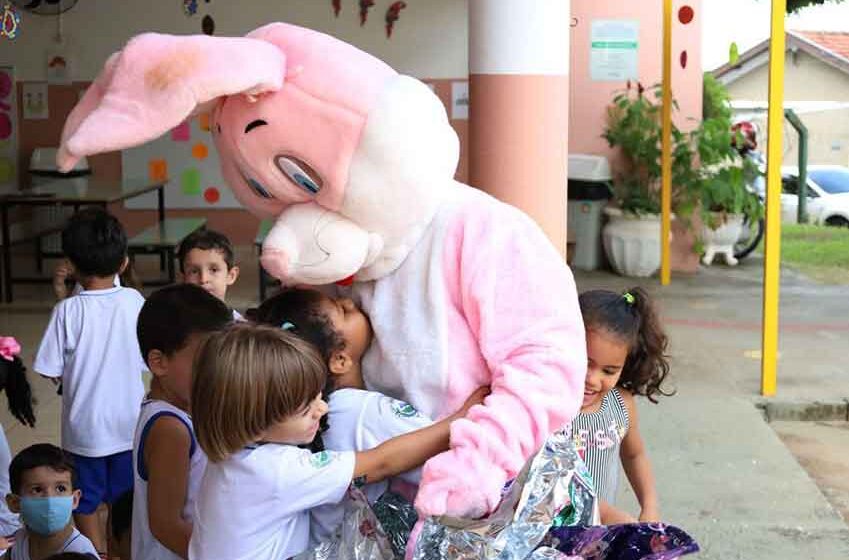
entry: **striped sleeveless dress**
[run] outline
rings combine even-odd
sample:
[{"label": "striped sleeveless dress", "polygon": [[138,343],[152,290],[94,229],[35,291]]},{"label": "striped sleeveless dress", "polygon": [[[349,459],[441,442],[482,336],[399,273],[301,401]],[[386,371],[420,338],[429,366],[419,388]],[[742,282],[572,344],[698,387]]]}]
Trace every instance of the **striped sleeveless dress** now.
[{"label": "striped sleeveless dress", "polygon": [[617,495],[620,467],[619,454],[621,443],[630,426],[630,420],[624,400],[618,388],[613,388],[605,395],[598,411],[591,413],[579,413],[573,421],[571,427],[571,434],[577,450],[590,472],[599,498],[613,504]]}]

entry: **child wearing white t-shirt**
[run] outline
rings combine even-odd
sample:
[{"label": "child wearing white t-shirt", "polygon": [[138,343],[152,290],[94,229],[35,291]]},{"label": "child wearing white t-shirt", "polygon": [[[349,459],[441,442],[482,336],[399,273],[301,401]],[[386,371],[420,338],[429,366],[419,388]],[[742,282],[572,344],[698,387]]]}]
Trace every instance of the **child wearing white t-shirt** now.
[{"label": "child wearing white t-shirt", "polygon": [[312,345],[295,335],[278,328],[246,324],[236,324],[209,337],[201,346],[193,366],[192,409],[197,439],[209,460],[196,501],[194,525],[189,550],[190,560],[229,559],[284,560],[303,552],[308,546],[310,526],[309,510],[315,507],[339,502],[354,479],[375,483],[418,466],[432,456],[448,448],[450,422],[464,415],[470,406],[482,402],[485,390],[478,390],[458,413],[425,429],[393,439],[365,452],[312,452],[299,446],[311,443],[319,431],[319,421],[328,410],[321,393],[326,383],[326,365]]},{"label": "child wearing white t-shirt", "polygon": [[96,554],[93,544],[73,526],[72,512],[80,501],[80,489],[74,487],[74,466],[69,454],[52,444],[35,444],[23,450],[15,456],[9,467],[10,492],[5,498],[12,512],[19,513],[24,525],[15,535],[14,544],[2,558],[10,560],[43,560],[62,553]]},{"label": "child wearing white t-shirt", "polygon": [[[361,360],[372,338],[372,331],[368,317],[348,298],[334,299],[317,290],[301,288],[289,288],[264,301],[259,308],[251,312],[251,317],[258,322],[289,330],[314,345],[326,363],[329,374],[324,392],[329,408],[326,423],[313,445],[314,449],[325,449],[335,451],[361,451],[370,449],[390,439],[431,425],[433,421],[419,412],[411,405],[378,392],[366,390],[361,369]],[[342,521],[344,504],[333,504],[313,509],[312,540],[314,544],[327,540]],[[394,486],[405,490],[406,497],[411,501],[422,471],[418,468],[398,475],[403,484]],[[370,503],[374,503],[389,487],[389,481],[368,484],[363,490]]]},{"label": "child wearing white t-shirt", "polygon": [[135,290],[114,285],[116,275],[121,273],[128,264],[126,234],[119,221],[101,208],[87,208],[72,216],[62,234],[62,248],[83,291],[59,302],[54,308],[34,362],[34,370],[44,376],[62,380],[62,447],[72,455],[82,498],[75,512],[76,524],[102,554],[106,552],[106,529],[96,511],[101,503],[110,504],[132,487],[132,451],[134,430],[144,392],[142,374],[146,368],[140,353],[136,336],[136,319],[145,299]]},{"label": "child wearing white t-shirt", "polygon": [[[235,254],[230,240],[223,234],[214,230],[203,228],[192,233],[181,241],[177,255],[183,282],[200,286],[226,303],[227,290],[234,284],[238,278],[240,270],[235,260]],[[242,321],[244,317],[234,308],[232,312],[234,321]]]},{"label": "child wearing white t-shirt", "polygon": [[139,345],[153,377],[147,398],[143,401],[135,435],[133,460],[134,492],[131,539],[132,557],[147,560],[177,560],[187,558],[194,513],[194,502],[207,462],[203,451],[198,447],[189,410],[191,390],[192,361],[199,345],[211,333],[226,326],[232,319],[231,310],[220,300],[200,287],[190,284],[181,284],[160,289],[148,298],[139,315],[137,328]]}]

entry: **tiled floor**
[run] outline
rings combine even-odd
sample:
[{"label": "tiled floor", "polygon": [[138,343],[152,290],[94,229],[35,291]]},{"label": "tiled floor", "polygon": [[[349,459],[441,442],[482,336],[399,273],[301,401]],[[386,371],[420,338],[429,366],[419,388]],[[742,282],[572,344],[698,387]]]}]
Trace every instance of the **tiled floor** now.
[{"label": "tiled floor", "polygon": [[[61,402],[54,385],[33,372],[31,366],[54,302],[51,287],[47,284],[37,285],[15,285],[15,301],[9,305],[0,305],[0,336],[15,336],[22,347],[22,357],[28,369],[28,376],[37,400],[36,413],[37,423],[34,429],[20,425],[9,413],[5,404],[5,397],[0,397],[0,421],[8,439],[13,454],[30,444],[42,442],[59,443]],[[236,250],[241,272],[240,278],[228,293],[228,303],[240,311],[258,304],[258,262],[252,247],[240,247]],[[140,257],[138,268],[142,278],[155,276],[158,272],[158,261],[156,257]],[[31,259],[16,259],[15,264],[25,267]],[[48,269],[54,263],[48,260],[45,265]],[[153,289],[145,289],[146,294]]]}]

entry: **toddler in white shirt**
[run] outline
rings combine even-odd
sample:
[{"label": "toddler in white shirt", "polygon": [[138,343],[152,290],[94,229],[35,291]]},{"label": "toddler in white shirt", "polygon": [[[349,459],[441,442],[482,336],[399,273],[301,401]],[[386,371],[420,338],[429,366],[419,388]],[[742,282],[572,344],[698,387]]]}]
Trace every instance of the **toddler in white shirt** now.
[{"label": "toddler in white shirt", "polygon": [[371,450],[360,452],[323,451],[316,453],[298,446],[311,443],[319,430],[319,421],[327,412],[327,405],[321,398],[327,375],[327,365],[312,345],[297,336],[279,328],[238,323],[204,341],[194,362],[191,407],[197,439],[209,460],[196,501],[194,524],[189,550],[189,560],[229,559],[284,560],[303,552],[308,546],[310,525],[309,509],[341,501],[350,483],[356,479],[377,482],[419,466],[429,458],[448,448],[450,422],[464,415],[470,406],[481,402],[484,391],[478,391],[458,413],[427,428],[388,441]]}]

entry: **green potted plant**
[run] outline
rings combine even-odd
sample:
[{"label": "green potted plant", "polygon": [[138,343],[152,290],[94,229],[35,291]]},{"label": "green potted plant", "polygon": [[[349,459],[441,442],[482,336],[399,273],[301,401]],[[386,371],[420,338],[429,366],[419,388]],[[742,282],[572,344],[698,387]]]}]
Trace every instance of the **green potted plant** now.
[{"label": "green potted plant", "polygon": [[707,74],[705,80],[704,120],[694,134],[695,143],[701,165],[697,185],[702,225],[701,238],[704,255],[702,262],[707,265],[711,263],[716,253],[725,253],[726,262],[730,265],[735,265],[734,246],[741,234],[744,223],[756,223],[762,217],[763,207],[756,195],[747,188],[760,173],[755,163],[749,158],[742,156],[734,146],[743,146],[746,140],[740,132],[732,131],[732,122],[727,93],[724,87]]},{"label": "green potted plant", "polygon": [[[617,94],[608,110],[607,123],[603,136],[611,147],[619,148],[621,155],[614,178],[614,206],[605,210],[609,220],[602,233],[604,247],[609,261],[618,273],[629,276],[650,276],[660,268],[661,140],[662,132],[660,87],[654,87],[649,91],[639,83],[633,84],[629,82],[625,91]],[[689,217],[698,199],[699,174],[695,164],[694,134],[683,132],[673,125],[672,130],[672,194],[673,210],[685,219]]]}]

